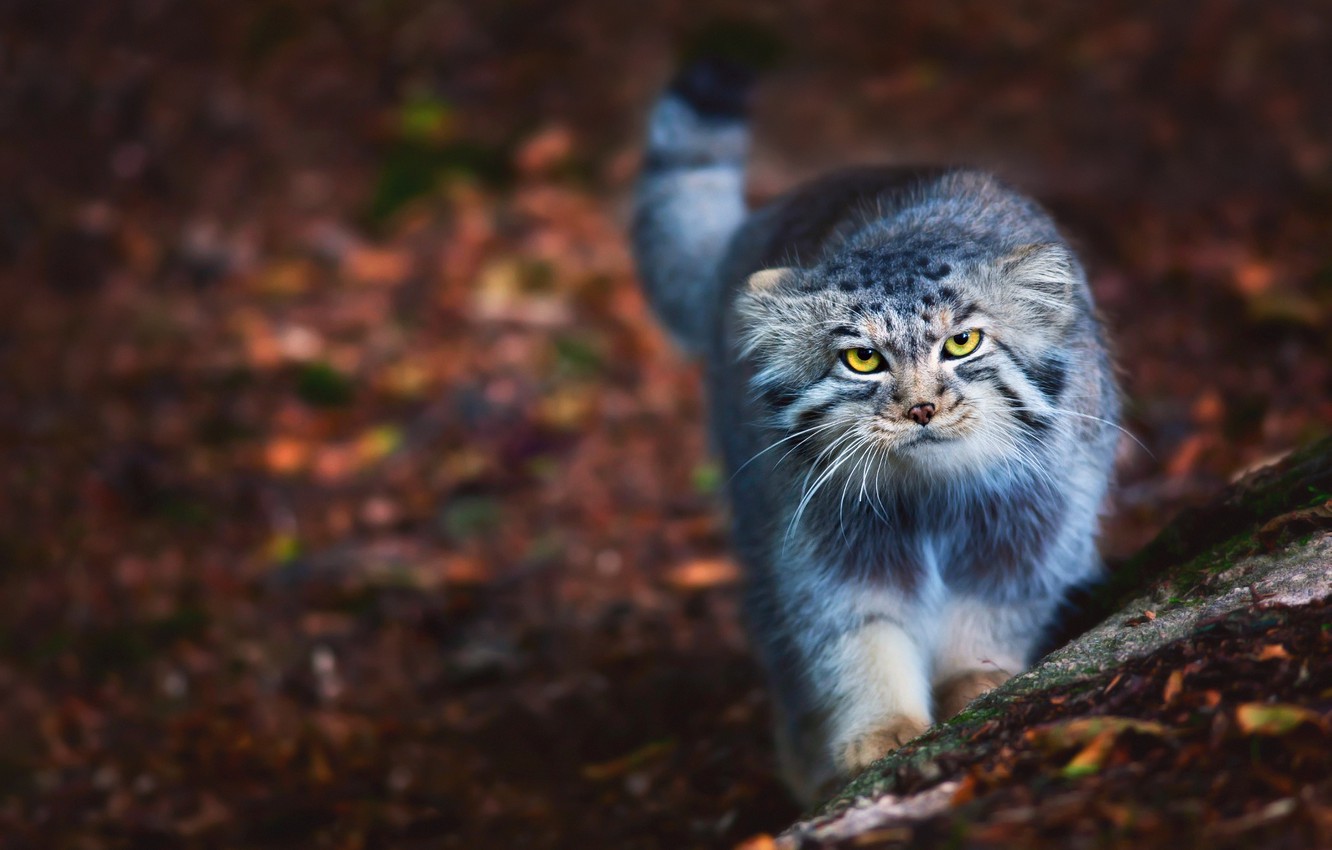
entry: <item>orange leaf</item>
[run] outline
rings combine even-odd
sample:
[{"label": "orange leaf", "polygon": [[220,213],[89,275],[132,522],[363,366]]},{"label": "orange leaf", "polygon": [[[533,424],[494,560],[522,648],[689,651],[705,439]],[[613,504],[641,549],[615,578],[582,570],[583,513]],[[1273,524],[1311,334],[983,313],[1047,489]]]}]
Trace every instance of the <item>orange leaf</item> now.
[{"label": "orange leaf", "polygon": [[463,555],[454,555],[448,557],[443,564],[443,575],[446,582],[461,585],[481,585],[490,581],[493,576],[485,564],[479,559]]},{"label": "orange leaf", "polygon": [[1026,738],[1036,744],[1048,749],[1062,749],[1074,746],[1087,746],[1104,733],[1109,731],[1115,735],[1131,730],[1140,734],[1166,736],[1170,730],[1160,723],[1121,716],[1098,716],[1077,718],[1037,727],[1026,732]]},{"label": "orange leaf", "polygon": [[1275,280],[1275,272],[1271,265],[1257,261],[1248,261],[1239,266],[1235,272],[1235,284],[1242,294],[1251,296],[1260,294],[1270,289]]},{"label": "orange leaf", "polygon": [[690,561],[671,570],[667,577],[667,582],[679,589],[699,589],[732,584],[739,580],[739,572],[734,563],[728,559],[716,558],[701,558]]},{"label": "orange leaf", "polygon": [[1168,704],[1174,701],[1182,690],[1183,680],[1184,676],[1182,670],[1175,670],[1170,675],[1163,692],[1163,703]]},{"label": "orange leaf", "polygon": [[1066,764],[1062,771],[1065,777],[1074,778],[1098,772],[1108,759],[1112,752],[1120,730],[1109,727],[1098,734],[1071,760]]},{"label": "orange leaf", "polygon": [[1196,469],[1205,451],[1209,447],[1210,437],[1204,434],[1193,434],[1185,439],[1176,450],[1174,454],[1166,463],[1167,474],[1173,478],[1185,475]]},{"label": "orange leaf", "polygon": [[270,441],[264,448],[264,456],[265,464],[270,471],[281,474],[290,474],[299,471],[307,466],[310,460],[311,452],[310,446],[302,441],[286,437],[279,437]]},{"label": "orange leaf", "polygon": [[1282,644],[1270,644],[1263,646],[1257,656],[1257,660],[1263,661],[1277,659],[1290,659],[1291,655]]},{"label": "orange leaf", "polygon": [[365,247],[357,247],[346,256],[346,266],[349,276],[357,281],[372,285],[391,285],[401,282],[411,271],[411,258],[403,252]]},{"label": "orange leaf", "polygon": [[977,780],[975,774],[969,774],[962,779],[952,797],[950,805],[954,807],[966,804],[976,797],[976,792]]}]

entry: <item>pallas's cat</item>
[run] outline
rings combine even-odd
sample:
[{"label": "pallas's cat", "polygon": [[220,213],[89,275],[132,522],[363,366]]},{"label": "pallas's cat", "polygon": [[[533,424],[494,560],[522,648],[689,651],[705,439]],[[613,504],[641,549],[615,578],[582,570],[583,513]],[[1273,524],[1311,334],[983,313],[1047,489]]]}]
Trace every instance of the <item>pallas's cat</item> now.
[{"label": "pallas's cat", "polygon": [[724,459],[733,511],[733,535],[745,572],[749,633],[771,683],[782,768],[796,795],[807,802],[1023,669],[1066,592],[1101,569],[1094,541],[1116,444],[1118,392],[1083,267],[1041,207],[985,173],[963,168],[863,168],[836,173],[750,211],[744,201],[744,73],[723,63],[705,61],[683,72],[653,109],[632,238],[639,270],[654,309],[682,345],[705,364],[714,442]]}]

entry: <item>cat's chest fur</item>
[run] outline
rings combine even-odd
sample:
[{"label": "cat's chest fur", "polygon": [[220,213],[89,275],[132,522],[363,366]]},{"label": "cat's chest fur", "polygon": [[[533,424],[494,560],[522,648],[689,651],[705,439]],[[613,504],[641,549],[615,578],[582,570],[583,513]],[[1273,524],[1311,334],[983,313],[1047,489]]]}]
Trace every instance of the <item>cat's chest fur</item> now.
[{"label": "cat's chest fur", "polygon": [[821,499],[811,500],[798,519],[792,512],[782,536],[785,545],[798,536],[807,552],[816,553],[817,567],[833,578],[910,590],[938,582],[957,592],[1010,590],[1033,579],[1032,568],[1057,531],[1057,516],[1039,484],[1027,479],[988,481],[952,486],[922,487],[906,482],[895,488],[890,482],[874,491],[860,490],[852,478],[845,487]]}]

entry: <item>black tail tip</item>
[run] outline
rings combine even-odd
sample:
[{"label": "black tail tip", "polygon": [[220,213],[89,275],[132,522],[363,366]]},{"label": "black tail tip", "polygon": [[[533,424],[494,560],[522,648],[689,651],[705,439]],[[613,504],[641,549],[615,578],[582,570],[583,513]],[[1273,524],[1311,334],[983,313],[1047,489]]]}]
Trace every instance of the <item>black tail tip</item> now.
[{"label": "black tail tip", "polygon": [[737,61],[721,57],[704,57],[692,61],[676,74],[667,91],[682,98],[697,112],[705,117],[739,119],[746,116],[756,76],[750,67]]}]

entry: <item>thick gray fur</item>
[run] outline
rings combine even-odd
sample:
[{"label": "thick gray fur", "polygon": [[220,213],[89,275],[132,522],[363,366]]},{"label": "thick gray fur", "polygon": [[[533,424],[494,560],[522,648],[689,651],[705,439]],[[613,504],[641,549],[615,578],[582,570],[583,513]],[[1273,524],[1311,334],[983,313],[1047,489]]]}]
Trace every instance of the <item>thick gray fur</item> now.
[{"label": "thick gray fur", "polygon": [[704,115],[693,109],[681,94],[666,94],[656,106],[649,124],[648,157],[638,189],[633,230],[634,248],[641,277],[657,314],[685,351],[699,355],[705,347],[708,325],[699,309],[711,310],[721,287],[716,275],[731,238],[747,214],[744,198],[744,164],[750,134],[742,121],[730,116]]},{"label": "thick gray fur", "polygon": [[[775,694],[779,744],[787,780],[807,802],[980,690],[1022,670],[1069,587],[1093,578],[1101,568],[1094,541],[1117,442],[1118,390],[1082,266],[1041,207],[984,173],[966,169],[865,168],[836,173],[749,213],[743,203],[744,125],[736,118],[699,115],[679,94],[668,94],[654,111],[634,230],[634,249],[651,302],[671,331],[705,363],[714,440],[726,463],[738,555],[746,567],[748,627]],[[879,350],[889,367],[873,375],[856,374],[840,358],[847,348]],[[971,355],[953,359],[940,348],[945,338],[974,327],[982,329],[981,344]],[[911,406],[926,402],[938,406],[937,418],[922,426],[907,416]]]}]

